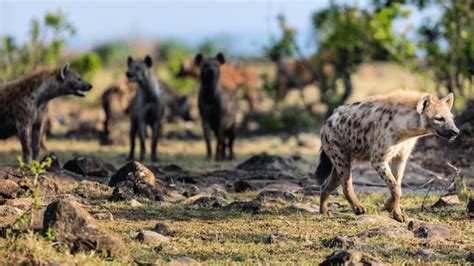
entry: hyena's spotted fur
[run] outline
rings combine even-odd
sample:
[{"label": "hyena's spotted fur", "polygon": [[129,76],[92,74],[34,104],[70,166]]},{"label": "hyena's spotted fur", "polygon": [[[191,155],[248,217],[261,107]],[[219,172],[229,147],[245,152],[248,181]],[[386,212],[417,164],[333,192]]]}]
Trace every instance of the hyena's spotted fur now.
[{"label": "hyena's spotted fur", "polygon": [[[391,214],[393,218],[399,221],[406,221],[406,216],[400,209],[401,183],[407,160],[418,138],[425,135],[434,134],[446,139],[453,139],[460,133],[453,121],[453,116],[450,111],[453,103],[453,93],[441,99],[431,96],[433,95],[404,91],[400,91],[381,96],[371,98],[363,102],[357,102],[337,108],[324,124],[321,130],[321,136],[322,148],[320,162],[314,177],[322,184],[320,207],[321,213],[329,213],[327,202],[328,196],[342,183],[343,191],[355,214],[364,214],[364,209],[356,197],[352,185],[351,169],[356,160],[369,160],[374,168],[390,189],[391,197],[385,202],[385,207]],[[391,173],[394,168],[395,174]]]},{"label": "hyena's spotted fur", "polygon": [[21,142],[24,163],[29,163],[31,158],[38,159],[40,147],[40,141],[44,128],[48,106],[48,102],[54,98],[65,95],[71,95],[84,96],[92,87],[87,81],[83,80],[78,72],[69,68],[67,63],[63,67],[54,69],[43,68],[28,74],[17,80],[4,84],[0,86],[0,139],[8,138],[13,135],[18,135]]}]

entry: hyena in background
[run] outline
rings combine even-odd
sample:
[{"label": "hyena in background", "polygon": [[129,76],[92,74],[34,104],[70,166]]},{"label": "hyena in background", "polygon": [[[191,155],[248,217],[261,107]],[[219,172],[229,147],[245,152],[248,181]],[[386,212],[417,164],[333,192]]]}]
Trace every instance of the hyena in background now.
[{"label": "hyena in background", "polygon": [[157,161],[157,147],[159,134],[161,130],[162,123],[165,107],[161,90],[157,79],[152,68],[153,64],[152,58],[148,55],[142,60],[134,60],[129,56],[127,60],[128,69],[126,75],[129,81],[138,83],[138,87],[136,94],[132,100],[130,106],[130,117],[131,121],[130,136],[130,148],[129,159],[134,160],[135,140],[138,132],[140,143],[140,160],[143,161],[145,156],[145,151],[146,127],[151,125],[152,131],[151,156],[152,161]]},{"label": "hyena in background", "polygon": [[[329,214],[327,203],[328,196],[342,183],[343,193],[350,204],[355,214],[362,214],[366,212],[356,197],[353,190],[351,169],[355,160],[369,160],[376,171],[386,183],[392,196],[385,202],[385,209],[390,212],[391,216],[398,221],[403,222],[407,217],[400,209],[401,185],[406,163],[411,152],[419,137],[432,134],[451,141],[460,133],[454,122],[450,111],[453,105],[454,97],[452,93],[441,99],[438,99],[432,95],[405,91],[400,91],[381,96],[372,97],[363,102],[357,102],[337,108],[334,112],[325,122],[321,130],[322,149],[319,164],[315,173],[315,177],[322,186],[320,205],[320,213]],[[392,172],[391,165],[396,171],[395,176]]]},{"label": "hyena in background", "polygon": [[212,155],[211,144],[211,129],[217,138],[215,160],[223,160],[226,156],[226,145],[230,153],[228,159],[233,159],[233,144],[235,136],[235,118],[237,110],[237,105],[235,95],[220,83],[220,71],[221,65],[225,63],[224,54],[220,53],[214,58],[204,58],[202,54],[198,54],[195,59],[195,64],[200,67],[200,80],[201,84],[199,94],[198,103],[207,150],[207,158],[211,159]]},{"label": "hyena in background", "polygon": [[38,159],[41,139],[45,122],[47,111],[49,101],[57,97],[65,95],[74,95],[84,97],[88,91],[92,89],[92,85],[85,81],[77,71],[70,69],[68,63],[60,68],[52,69],[40,69],[24,76],[17,80],[4,84],[0,86],[0,139],[4,139],[17,134],[21,142],[23,159],[25,163],[30,163],[31,159]]}]

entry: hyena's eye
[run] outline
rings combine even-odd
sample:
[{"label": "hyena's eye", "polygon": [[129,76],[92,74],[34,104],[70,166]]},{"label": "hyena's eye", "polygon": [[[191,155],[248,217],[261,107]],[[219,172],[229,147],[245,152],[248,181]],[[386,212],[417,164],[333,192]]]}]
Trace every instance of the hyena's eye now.
[{"label": "hyena's eye", "polygon": [[77,79],[78,82],[82,81],[82,79],[83,78],[79,77]]},{"label": "hyena's eye", "polygon": [[440,122],[444,122],[445,120],[445,118],[440,116],[438,116],[434,118],[436,120],[434,121]]}]

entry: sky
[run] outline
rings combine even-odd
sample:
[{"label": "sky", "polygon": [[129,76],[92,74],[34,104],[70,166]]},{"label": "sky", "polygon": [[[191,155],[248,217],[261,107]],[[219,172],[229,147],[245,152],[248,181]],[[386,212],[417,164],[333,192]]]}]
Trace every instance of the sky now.
[{"label": "sky", "polygon": [[[137,39],[154,41],[168,39],[177,39],[186,42],[192,46],[196,46],[204,40],[211,38],[227,39],[234,51],[245,54],[257,54],[261,52],[263,47],[269,43],[270,37],[278,32],[276,16],[281,13],[285,15],[289,24],[298,31],[298,43],[305,53],[311,53],[314,49],[314,37],[311,27],[311,15],[314,11],[329,6],[329,0],[311,1],[285,0],[267,0],[241,1],[229,0],[211,1],[196,0],[158,1],[144,0],[134,1],[114,0],[85,1],[69,0],[44,1],[40,0],[0,0],[0,35],[13,35],[17,41],[24,42],[28,37],[31,18],[42,18],[47,11],[62,10],[78,30],[78,34],[67,41],[70,48],[87,50],[99,43],[111,40]],[[397,27],[401,28],[405,27],[407,23],[418,24],[427,16],[437,16],[439,12],[428,10],[427,14],[413,14],[408,22],[400,23]],[[370,0],[338,0],[342,2],[363,7],[369,6]]]}]

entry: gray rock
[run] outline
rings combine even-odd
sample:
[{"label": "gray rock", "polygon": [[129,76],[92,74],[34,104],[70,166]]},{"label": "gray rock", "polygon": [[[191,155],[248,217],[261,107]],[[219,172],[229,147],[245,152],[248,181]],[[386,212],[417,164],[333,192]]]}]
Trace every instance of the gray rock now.
[{"label": "gray rock", "polygon": [[274,155],[270,155],[265,153],[257,155],[251,157],[251,158],[237,166],[237,169],[249,171],[295,171],[296,169],[293,159]]},{"label": "gray rock", "polygon": [[461,205],[461,201],[459,199],[457,195],[445,195],[447,196],[443,196],[431,207],[436,208],[441,208],[451,206],[457,206]]},{"label": "gray rock", "polygon": [[375,228],[362,232],[357,235],[360,237],[373,237],[377,236],[392,237],[396,237],[396,238],[400,237],[405,238],[412,238],[413,236],[413,232],[403,228],[398,228],[394,227],[396,228]]},{"label": "gray rock", "polygon": [[257,196],[257,200],[261,201],[270,200],[280,199],[281,200],[293,202],[297,200],[296,196],[292,193],[287,191],[283,191],[271,189],[269,190],[264,190],[260,192]]},{"label": "gray rock", "polygon": [[200,192],[200,188],[195,185],[189,184],[187,184],[181,187],[182,191],[182,195],[188,198],[191,197],[198,195]]},{"label": "gray rock", "polygon": [[235,182],[233,186],[234,186],[234,191],[237,193],[248,191],[253,191],[257,189],[249,182],[245,180],[239,180]]},{"label": "gray rock", "polygon": [[107,177],[109,177],[118,170],[111,164],[104,162],[101,158],[95,157],[89,157],[79,156],[65,163],[64,167],[62,168],[83,176]]},{"label": "gray rock", "polygon": [[438,239],[445,239],[455,237],[460,235],[460,231],[458,229],[448,225],[438,224],[427,224],[421,226],[415,230],[414,235],[415,233],[415,237],[421,238]]},{"label": "gray rock", "polygon": [[202,196],[194,201],[192,204],[193,205],[199,207],[204,207],[219,208],[227,205],[227,201],[223,198],[218,196]]},{"label": "gray rock", "polygon": [[335,251],[328,256],[320,265],[324,266],[325,265],[354,265],[360,263],[362,259],[362,254],[358,252],[350,252],[346,250],[341,250],[341,249]]},{"label": "gray rock", "polygon": [[96,219],[99,220],[113,221],[114,219],[113,215],[111,214],[113,213],[107,212],[104,212],[100,213],[95,213],[91,215]]},{"label": "gray rock", "polygon": [[72,244],[72,252],[84,250],[89,250],[93,249],[98,251],[105,250],[109,256],[122,256],[125,250],[125,245],[120,236],[95,221],[95,219],[84,209],[77,202],[64,200],[59,200],[48,205],[44,215],[43,225],[44,229],[51,228],[56,232],[58,241]]},{"label": "gray rock", "polygon": [[142,243],[150,245],[154,245],[171,242],[170,241],[169,237],[167,237],[156,232],[147,230],[143,230],[138,233],[136,239]]},{"label": "gray rock", "polygon": [[168,235],[173,235],[175,233],[174,230],[171,229],[170,226],[164,223],[157,223],[154,227],[153,231],[154,231],[163,235],[170,236]]},{"label": "gray rock", "polygon": [[319,207],[315,205],[307,203],[296,203],[289,207],[288,209],[292,211],[296,211],[309,214],[319,214]]},{"label": "gray rock", "polygon": [[260,202],[256,201],[236,201],[224,207],[225,210],[242,212],[257,213],[261,210],[262,206]]},{"label": "gray rock", "polygon": [[113,187],[117,186],[120,182],[127,181],[132,181],[133,183],[137,183],[144,182],[149,184],[153,186],[155,185],[156,178],[153,172],[144,165],[134,161],[129,162],[119,169],[111,178],[109,182],[109,186]]},{"label": "gray rock", "polygon": [[413,255],[416,256],[420,257],[435,258],[442,258],[446,256],[444,255],[439,253],[431,250],[426,249],[422,249],[418,251]]}]

